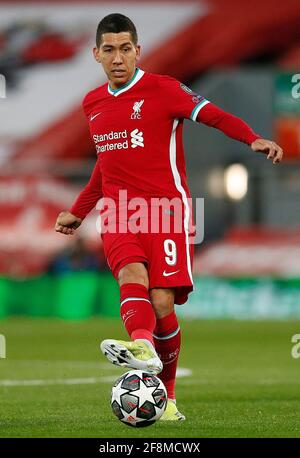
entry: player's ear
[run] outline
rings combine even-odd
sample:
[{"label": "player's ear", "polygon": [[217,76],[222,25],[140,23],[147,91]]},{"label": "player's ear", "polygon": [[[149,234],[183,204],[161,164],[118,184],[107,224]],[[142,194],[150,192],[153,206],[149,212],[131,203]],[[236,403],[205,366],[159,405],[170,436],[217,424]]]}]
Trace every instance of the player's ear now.
[{"label": "player's ear", "polygon": [[136,51],[136,60],[137,62],[140,58],[141,53],[141,49],[140,45],[136,45],[135,47]]},{"label": "player's ear", "polygon": [[95,60],[99,63],[101,62],[100,53],[98,48],[96,47],[93,48],[93,53]]}]

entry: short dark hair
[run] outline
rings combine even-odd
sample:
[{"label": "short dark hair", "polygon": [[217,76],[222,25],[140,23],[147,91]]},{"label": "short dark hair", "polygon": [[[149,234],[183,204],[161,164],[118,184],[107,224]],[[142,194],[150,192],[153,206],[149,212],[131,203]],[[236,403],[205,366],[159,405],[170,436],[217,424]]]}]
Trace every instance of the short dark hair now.
[{"label": "short dark hair", "polygon": [[138,39],[136,28],[133,22],[126,16],[122,14],[118,13],[113,13],[104,17],[99,23],[97,28],[96,39],[96,45],[99,49],[101,42],[102,34],[107,33],[111,33],[130,32],[133,42],[136,46]]}]

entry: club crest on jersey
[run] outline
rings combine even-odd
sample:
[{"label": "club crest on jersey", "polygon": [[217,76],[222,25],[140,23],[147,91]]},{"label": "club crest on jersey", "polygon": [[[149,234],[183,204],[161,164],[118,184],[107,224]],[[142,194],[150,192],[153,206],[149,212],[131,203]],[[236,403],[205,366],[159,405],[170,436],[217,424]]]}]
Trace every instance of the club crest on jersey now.
[{"label": "club crest on jersey", "polygon": [[131,115],[131,119],[141,119],[141,108],[144,102],[144,98],[143,100],[138,101],[133,104],[133,113]]}]

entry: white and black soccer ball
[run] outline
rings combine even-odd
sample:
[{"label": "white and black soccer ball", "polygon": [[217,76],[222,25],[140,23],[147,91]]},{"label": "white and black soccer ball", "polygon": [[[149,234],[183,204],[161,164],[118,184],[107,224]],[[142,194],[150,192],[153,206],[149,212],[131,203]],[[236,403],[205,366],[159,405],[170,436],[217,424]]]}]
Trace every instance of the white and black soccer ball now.
[{"label": "white and black soccer ball", "polygon": [[112,389],[111,398],[111,406],[114,413],[120,421],[129,426],[142,427],[151,425],[160,418],[166,409],[167,401],[167,394],[166,389],[162,381],[155,375],[139,370],[131,370],[122,375],[115,383]]}]

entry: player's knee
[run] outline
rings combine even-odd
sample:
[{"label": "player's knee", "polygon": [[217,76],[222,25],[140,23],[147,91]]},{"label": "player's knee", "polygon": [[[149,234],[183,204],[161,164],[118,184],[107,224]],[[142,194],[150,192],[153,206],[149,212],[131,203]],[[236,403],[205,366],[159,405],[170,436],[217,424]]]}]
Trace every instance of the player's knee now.
[{"label": "player's knee", "polygon": [[162,318],[172,313],[174,309],[174,305],[175,293],[173,289],[165,288],[166,289],[159,288],[155,288],[150,290],[150,299],[155,312],[157,318]]},{"label": "player's knee", "polygon": [[132,263],[125,266],[121,269],[120,270],[118,276],[118,281],[120,287],[124,284],[131,283],[138,283],[143,285],[147,288],[149,287],[149,283],[148,274],[146,267],[141,263]]}]

